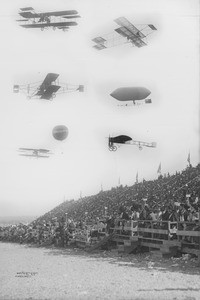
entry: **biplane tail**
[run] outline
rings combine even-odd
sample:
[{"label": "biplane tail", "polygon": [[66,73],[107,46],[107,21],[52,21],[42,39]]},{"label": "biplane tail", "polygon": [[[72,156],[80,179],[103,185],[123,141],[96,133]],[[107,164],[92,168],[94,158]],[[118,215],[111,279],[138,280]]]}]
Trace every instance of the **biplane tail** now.
[{"label": "biplane tail", "polygon": [[76,89],[80,92],[84,92],[84,85],[79,85],[78,89]]},{"label": "biplane tail", "polygon": [[19,85],[14,85],[13,88],[13,92],[15,93],[19,93],[19,89],[20,89]]},{"label": "biplane tail", "polygon": [[97,37],[91,40],[97,44],[92,47],[96,49],[98,50],[101,50],[107,48],[106,44],[107,40],[105,38],[101,37]]}]

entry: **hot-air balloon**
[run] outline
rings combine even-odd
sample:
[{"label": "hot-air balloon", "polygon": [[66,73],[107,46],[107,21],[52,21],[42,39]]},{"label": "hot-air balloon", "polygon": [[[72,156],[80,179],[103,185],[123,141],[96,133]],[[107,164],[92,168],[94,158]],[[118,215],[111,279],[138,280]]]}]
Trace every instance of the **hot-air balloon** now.
[{"label": "hot-air balloon", "polygon": [[108,139],[108,147],[110,151],[116,151],[118,148],[120,144],[133,145],[139,146],[138,147],[140,151],[141,149],[142,151],[143,147],[150,147],[154,148],[156,147],[156,143],[154,142],[148,143],[150,142],[145,142],[133,140],[130,136],[124,135],[118,135],[120,136],[110,137]]},{"label": "hot-air balloon", "polygon": [[[124,101],[132,101],[134,105],[139,104],[148,104],[152,103],[151,99],[147,98],[151,93],[151,91],[144,87],[120,87],[122,88],[118,88],[111,93],[110,95],[114,98],[119,101],[126,102]],[[129,104],[125,103],[125,106],[129,106],[127,105]]]},{"label": "hot-air balloon", "polygon": [[54,127],[52,133],[53,137],[57,140],[62,141],[67,138],[68,134],[68,128],[64,125],[58,125]]}]

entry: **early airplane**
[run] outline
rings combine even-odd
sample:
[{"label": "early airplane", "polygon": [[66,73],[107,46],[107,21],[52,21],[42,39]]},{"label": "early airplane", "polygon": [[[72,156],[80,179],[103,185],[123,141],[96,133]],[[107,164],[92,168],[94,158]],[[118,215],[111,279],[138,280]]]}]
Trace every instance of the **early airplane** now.
[{"label": "early airplane", "polygon": [[17,150],[21,153],[18,155],[23,156],[38,158],[48,158],[49,156],[50,155],[54,153],[50,152],[50,150],[44,149],[40,149],[24,148],[19,148],[19,150]]},{"label": "early airplane", "polygon": [[74,26],[78,23],[74,21],[71,21],[71,19],[75,19],[80,17],[77,11],[75,10],[56,11],[50,12],[44,12],[40,13],[33,11],[35,10],[31,7],[23,7],[25,8],[20,8],[20,10],[19,15],[23,18],[16,21],[24,24],[20,24],[21,27],[28,28],[39,28],[42,30],[52,27],[55,31],[56,28],[61,30],[66,31],[68,30],[70,26]]},{"label": "early airplane", "polygon": [[145,147],[151,147],[155,148],[156,147],[156,143],[154,142],[150,143],[146,142],[138,141],[133,140],[131,137],[124,135],[118,135],[120,136],[113,137],[109,137],[108,140],[108,147],[110,151],[116,151],[118,147],[119,146],[115,144],[122,144],[135,145],[139,147],[139,150],[142,150],[144,146]]},{"label": "early airplane", "polygon": [[94,39],[91,40],[97,44],[93,46],[96,50],[100,50],[111,47],[126,43],[131,43],[133,47],[134,46],[139,48],[147,45],[147,36],[153,32],[153,31],[157,30],[155,26],[151,24],[147,24],[135,26],[124,17],[121,17],[114,20],[120,27],[116,28],[113,33],[114,34],[108,34],[94,38]]},{"label": "early airplane", "polygon": [[56,93],[66,93],[76,91],[82,92],[84,91],[84,87],[85,86],[81,85],[59,84],[59,82],[56,83],[56,81],[59,76],[59,74],[52,73],[48,73],[42,83],[34,83],[26,85],[14,85],[13,88],[13,92],[15,93],[24,92],[28,95],[27,96],[29,99],[34,98],[38,98],[47,100],[51,100],[56,97]]},{"label": "early airplane", "polygon": [[146,88],[142,87],[120,87],[122,88],[118,88],[111,93],[110,96],[111,96],[117,100],[126,103],[123,105],[128,106],[127,101],[129,102],[133,102],[134,105],[143,104],[143,103],[148,104],[152,103],[151,99],[150,98],[146,98],[151,94],[151,91]]}]

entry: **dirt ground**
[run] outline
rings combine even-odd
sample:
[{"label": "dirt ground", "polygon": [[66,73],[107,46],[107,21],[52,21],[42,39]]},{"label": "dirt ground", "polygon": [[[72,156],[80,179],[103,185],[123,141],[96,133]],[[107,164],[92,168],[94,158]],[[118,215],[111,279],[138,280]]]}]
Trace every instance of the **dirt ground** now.
[{"label": "dirt ground", "polygon": [[90,300],[98,299],[121,300],[125,299],[130,300],[158,300],[200,300],[200,269],[194,260],[182,259],[153,259],[149,254],[135,255],[120,255],[115,251],[103,251],[90,254],[78,249],[39,248],[10,243],[0,243],[0,300],[12,299],[16,300],[51,299],[77,299]]}]

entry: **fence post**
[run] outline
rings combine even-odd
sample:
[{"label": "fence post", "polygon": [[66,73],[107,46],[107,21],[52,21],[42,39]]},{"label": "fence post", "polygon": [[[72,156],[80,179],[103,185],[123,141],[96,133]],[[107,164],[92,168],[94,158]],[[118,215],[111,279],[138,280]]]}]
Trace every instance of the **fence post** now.
[{"label": "fence post", "polygon": [[133,220],[131,220],[131,238],[133,235]]},{"label": "fence post", "polygon": [[[151,237],[153,240],[154,236],[153,231],[151,234]],[[153,229],[153,221],[151,221],[151,229]]]},{"label": "fence post", "polygon": [[170,240],[170,221],[168,221],[168,240]]}]

